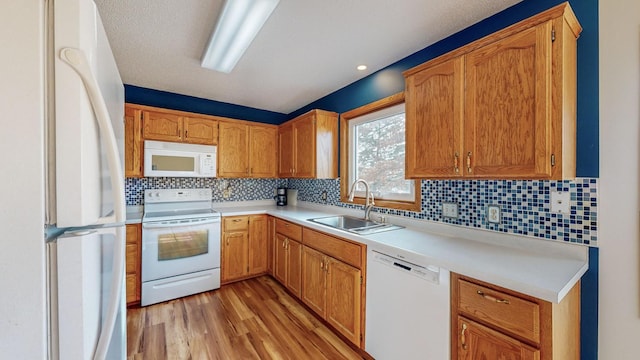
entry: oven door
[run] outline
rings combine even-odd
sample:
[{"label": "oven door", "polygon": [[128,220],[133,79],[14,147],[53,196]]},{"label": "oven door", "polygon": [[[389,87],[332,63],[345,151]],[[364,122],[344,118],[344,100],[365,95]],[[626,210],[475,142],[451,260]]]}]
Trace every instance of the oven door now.
[{"label": "oven door", "polygon": [[143,223],[142,262],[142,282],[166,278],[220,267],[220,218],[199,218],[193,219],[173,220]]}]

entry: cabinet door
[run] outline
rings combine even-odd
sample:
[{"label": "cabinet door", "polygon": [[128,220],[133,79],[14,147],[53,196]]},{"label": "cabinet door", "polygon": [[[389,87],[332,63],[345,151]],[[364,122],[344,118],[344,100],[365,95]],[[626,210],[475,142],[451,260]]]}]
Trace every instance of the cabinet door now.
[{"label": "cabinet door", "polygon": [[218,165],[218,176],[223,177],[241,177],[245,178],[249,176],[248,151],[248,126],[241,123],[223,122],[219,122]]},{"label": "cabinet door", "polygon": [[281,284],[286,286],[287,276],[287,253],[286,246],[287,238],[283,235],[279,233],[275,233],[274,258],[274,276]]},{"label": "cabinet door", "polygon": [[328,260],[326,265],[327,277],[327,299],[326,320],[346,337],[358,346],[360,345],[361,325],[361,270],[348,265],[327,256]]},{"label": "cabinet door", "polygon": [[222,254],[223,252],[222,271],[221,281],[224,282],[240,278],[247,275],[248,261],[248,233],[245,231],[238,231],[234,232],[224,232]]},{"label": "cabinet door", "polygon": [[294,157],[295,161],[294,170],[294,177],[299,178],[315,178],[316,156],[315,119],[313,114],[294,123],[294,131],[295,153]]},{"label": "cabinet door", "polygon": [[183,124],[182,117],[177,115],[152,111],[143,111],[143,136],[145,140],[155,140],[175,142],[181,142],[183,134]]},{"label": "cabinet door", "polygon": [[197,144],[212,145],[217,144],[218,138],[218,121],[214,120],[196,118],[184,117],[184,142]]},{"label": "cabinet door", "polygon": [[267,238],[268,243],[267,258],[267,270],[269,274],[274,275],[275,250],[275,246],[277,245],[276,241],[275,232],[275,218],[271,216],[268,216],[268,234]]},{"label": "cabinet door", "polygon": [[326,301],[326,274],[325,270],[326,264],[326,260],[325,255],[307,246],[302,246],[302,286],[301,299],[306,304],[314,311],[323,318],[325,317]]},{"label": "cabinet door", "polygon": [[276,169],[277,149],[276,145],[277,137],[277,128],[273,127],[255,126],[249,126],[250,133],[249,152],[250,174],[252,178],[274,178],[277,176]]},{"label": "cabinet door", "polygon": [[462,138],[463,116],[462,105],[464,86],[464,76],[463,59],[458,57],[424,70],[407,78],[405,99],[406,107],[406,178],[421,178],[456,177],[462,175]]},{"label": "cabinet door", "polygon": [[551,60],[551,22],[549,21],[469,53],[466,58],[465,141],[465,165],[468,157],[470,166],[464,169],[466,176],[480,177],[533,178],[547,178],[551,176]]},{"label": "cabinet door", "polygon": [[249,217],[249,247],[248,251],[249,275],[258,274],[263,273],[267,271],[267,258],[268,230],[267,215],[255,215]]},{"label": "cabinet door", "polygon": [[142,111],[125,105],[125,147],[124,151],[125,163],[125,177],[143,177],[143,154],[142,125]]},{"label": "cabinet door", "polygon": [[141,279],[141,228],[141,224],[129,224],[125,226],[126,232],[126,300],[127,304],[136,303],[140,301],[141,289],[140,281]]},{"label": "cabinet door", "polygon": [[279,128],[278,133],[278,177],[293,177],[294,159],[294,143],[293,126],[289,124],[290,125],[285,125]]},{"label": "cabinet door", "polygon": [[290,291],[294,294],[299,298],[301,291],[301,278],[302,280],[301,271],[302,247],[301,243],[291,239],[288,239],[287,244],[287,280],[286,284]]},{"label": "cabinet door", "polygon": [[493,330],[487,327],[459,316],[457,325],[458,333],[458,337],[452,341],[457,341],[458,360],[490,359],[521,360],[540,360],[540,351],[508,336]]}]

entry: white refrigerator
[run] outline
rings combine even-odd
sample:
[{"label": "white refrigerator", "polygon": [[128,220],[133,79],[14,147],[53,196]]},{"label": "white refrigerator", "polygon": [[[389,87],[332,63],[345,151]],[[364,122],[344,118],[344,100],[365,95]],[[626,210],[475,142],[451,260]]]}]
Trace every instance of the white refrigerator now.
[{"label": "white refrigerator", "polygon": [[3,55],[0,59],[0,101],[2,128],[0,132],[0,168],[4,172],[0,179],[0,244],[3,250],[0,254],[0,354],[7,358],[42,359],[124,359],[126,354],[126,316],[124,286],[125,205],[123,168],[124,120],[124,89],[96,7],[93,0],[4,0],[0,19],[3,29],[0,36]]}]

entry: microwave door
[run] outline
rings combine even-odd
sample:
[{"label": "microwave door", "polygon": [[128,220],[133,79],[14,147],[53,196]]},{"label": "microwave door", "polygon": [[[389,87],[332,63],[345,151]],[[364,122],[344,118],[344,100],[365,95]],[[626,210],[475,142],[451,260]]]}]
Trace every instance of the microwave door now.
[{"label": "microwave door", "polygon": [[197,162],[199,158],[198,154],[184,152],[180,153],[177,153],[173,151],[160,149],[155,149],[151,151],[145,151],[145,176],[152,177],[194,177],[198,170]]}]

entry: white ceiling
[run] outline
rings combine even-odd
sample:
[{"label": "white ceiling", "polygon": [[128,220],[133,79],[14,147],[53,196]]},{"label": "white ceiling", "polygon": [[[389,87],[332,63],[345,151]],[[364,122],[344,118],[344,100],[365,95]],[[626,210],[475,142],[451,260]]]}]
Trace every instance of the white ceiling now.
[{"label": "white ceiling", "polygon": [[[289,113],[353,82],[510,6],[522,0],[282,0],[230,75],[200,68],[200,58],[222,6],[223,0],[95,0],[100,12],[124,83],[133,85],[284,113]],[[354,68],[360,64],[366,64],[369,68],[362,73]]]}]

